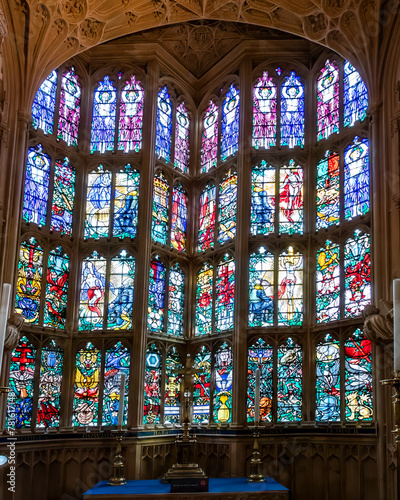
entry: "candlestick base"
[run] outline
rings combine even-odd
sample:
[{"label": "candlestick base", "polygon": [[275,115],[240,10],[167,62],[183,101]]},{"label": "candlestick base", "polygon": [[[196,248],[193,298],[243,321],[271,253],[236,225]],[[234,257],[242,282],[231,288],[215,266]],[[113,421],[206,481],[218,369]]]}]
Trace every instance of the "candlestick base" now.
[{"label": "candlestick base", "polygon": [[259,429],[257,424],[254,429],[253,436],[254,437],[253,450],[250,462],[250,473],[247,478],[247,482],[264,482],[265,480],[264,476],[262,473],[262,463],[261,456],[259,450],[258,437],[259,439]]},{"label": "candlestick base", "polygon": [[109,481],[107,485],[114,486],[119,486],[127,484],[124,475],[125,461],[122,455],[122,448],[121,443],[124,432],[121,428],[116,430],[112,430],[111,432],[115,433],[116,437],[117,444],[116,448],[116,452],[113,459],[112,466],[112,476]]},{"label": "candlestick base", "polygon": [[1,393],[5,393],[5,394],[10,392],[11,389],[8,387],[0,387],[0,395]]}]

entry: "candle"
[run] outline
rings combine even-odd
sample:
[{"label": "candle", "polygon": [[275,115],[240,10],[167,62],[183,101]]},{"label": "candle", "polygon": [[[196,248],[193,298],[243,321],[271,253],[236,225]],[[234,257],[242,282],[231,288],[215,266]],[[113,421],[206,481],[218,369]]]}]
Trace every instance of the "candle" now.
[{"label": "candle", "polygon": [[255,424],[258,424],[260,419],[260,371],[257,367],[256,373],[255,384]]},{"label": "candle", "polygon": [[11,291],[11,285],[7,283],[4,283],[2,293],[1,299],[0,314],[0,374],[1,376],[1,371],[4,349],[4,345],[7,323],[8,313]]},{"label": "candle", "polygon": [[119,399],[118,420],[118,428],[122,427],[123,421],[124,408],[125,388],[125,378],[126,378],[125,374],[121,374],[120,390]]},{"label": "candle", "polygon": [[393,282],[393,290],[394,324],[394,371],[400,371],[400,279],[395,279]]}]

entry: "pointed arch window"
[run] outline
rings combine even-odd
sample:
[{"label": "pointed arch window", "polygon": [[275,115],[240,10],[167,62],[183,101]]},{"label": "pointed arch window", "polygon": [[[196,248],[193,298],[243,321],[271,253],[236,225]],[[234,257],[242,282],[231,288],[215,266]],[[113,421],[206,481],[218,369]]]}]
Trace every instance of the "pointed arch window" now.
[{"label": "pointed arch window", "polygon": [[151,232],[153,241],[163,244],[167,244],[169,215],[169,184],[166,178],[162,172],[158,172],[155,176],[154,181],[153,207],[152,214],[152,225]]},{"label": "pointed arch window", "polygon": [[290,326],[301,325],[303,320],[303,255],[294,251],[293,247],[289,247],[279,255],[278,284],[278,325],[286,325]]},{"label": "pointed arch window", "polygon": [[324,337],[324,341],[319,343],[316,348],[316,421],[328,422],[331,421],[340,421],[340,343],[329,334]]},{"label": "pointed arch window", "polygon": [[237,202],[237,174],[233,172],[229,171],[219,185],[219,216],[218,220],[219,226],[218,242],[222,244],[234,238],[236,234],[236,224]]},{"label": "pointed arch window", "polygon": [[292,71],[285,79],[281,86],[281,113],[280,117],[281,139],[281,145],[291,148],[298,146],[304,147],[304,129],[305,125],[304,114],[304,85],[299,77]]},{"label": "pointed arch window", "polygon": [[165,380],[164,412],[164,424],[179,424],[180,420],[180,397],[181,381],[182,375],[178,374],[178,370],[182,369],[181,356],[175,347],[171,347],[168,351],[166,357]]},{"label": "pointed arch window", "polygon": [[340,222],[340,158],[338,154],[326,151],[325,156],[319,162],[317,166],[317,191],[316,204],[317,208],[316,227],[317,230],[327,228]]},{"label": "pointed arch window", "polygon": [[113,83],[107,74],[98,85],[94,92],[92,123],[91,135],[90,152],[92,153],[96,151],[103,153],[114,150],[114,141],[116,121],[116,112],[117,90]]},{"label": "pointed arch window", "polygon": [[190,145],[189,141],[190,123],[189,115],[184,102],[181,102],[176,109],[175,141],[174,162],[174,167],[185,173],[188,173],[189,167],[189,163]]},{"label": "pointed arch window", "polygon": [[144,406],[144,415],[143,424],[155,424],[160,422],[161,396],[162,364],[162,352],[153,344],[146,350],[145,373]]},{"label": "pointed arch window", "polygon": [[199,223],[198,244],[198,250],[202,252],[208,249],[214,248],[215,230],[216,206],[216,186],[212,183],[208,183],[200,197]]},{"label": "pointed arch window", "polygon": [[54,117],[56,97],[57,87],[57,70],[53,70],[47,78],[43,81],[36,94],[33,102],[31,111],[34,129],[41,129],[46,134],[53,134]]},{"label": "pointed arch window", "polygon": [[202,172],[208,172],[213,167],[217,166],[218,142],[218,133],[219,121],[218,117],[219,109],[216,103],[212,101],[210,101],[209,105],[205,112],[203,120],[203,127],[201,145],[201,168]]},{"label": "pointed arch window", "polygon": [[63,250],[61,246],[49,251],[47,271],[45,304],[44,309],[44,316],[43,325],[56,328],[65,328],[69,274],[69,256]]},{"label": "pointed arch window", "polygon": [[109,284],[108,289],[108,315],[107,328],[114,330],[124,330],[132,328],[132,320],[134,292],[135,270],[135,259],[124,250],[122,250],[119,255],[111,259]]},{"label": "pointed arch window", "polygon": [[205,262],[197,275],[196,298],[196,307],[195,330],[196,336],[208,335],[212,333],[213,303],[213,284],[214,280],[213,273],[213,266],[207,262]]},{"label": "pointed arch window", "polygon": [[303,355],[301,346],[295,343],[294,339],[288,338],[286,342],[278,347],[277,358],[277,418],[278,422],[290,422],[302,420],[302,367]]},{"label": "pointed arch window", "polygon": [[118,144],[118,150],[122,150],[126,153],[131,151],[138,152],[142,147],[143,104],[144,102],[144,92],[140,82],[135,79],[137,78],[133,75],[125,82],[125,86],[122,88],[121,95],[119,115]]},{"label": "pointed arch window", "polygon": [[216,297],[215,320],[215,327],[217,332],[221,332],[231,330],[234,324],[235,285],[235,260],[230,254],[226,254],[219,263],[216,269]]},{"label": "pointed arch window", "polygon": [[181,337],[183,336],[184,306],[184,295],[185,277],[183,271],[177,262],[169,268],[168,304],[167,334],[172,336]]},{"label": "pointed arch window", "polygon": [[255,418],[255,406],[256,370],[260,370],[260,411],[259,422],[271,422],[272,420],[273,383],[273,354],[274,352],[272,346],[268,344],[262,339],[258,339],[256,343],[249,347],[248,352],[248,370],[247,403],[247,422],[253,422]]},{"label": "pointed arch window", "polygon": [[248,323],[250,327],[264,327],[274,324],[274,278],[275,258],[273,254],[266,251],[265,247],[260,247],[257,252],[251,253],[249,263],[249,308]]},{"label": "pointed arch window", "polygon": [[259,77],[253,89],[253,127],[252,144],[257,149],[261,148],[268,149],[276,145],[277,101],[277,88],[272,77],[269,77],[268,72],[264,72],[262,77]]},{"label": "pointed arch window", "polygon": [[71,236],[72,230],[73,211],[75,195],[75,170],[69,162],[68,158],[65,158],[64,161],[56,161],[55,166],[53,190],[53,196],[50,229],[52,231],[58,231],[62,234],[65,234]]},{"label": "pointed arch window", "polygon": [[110,171],[104,171],[102,165],[98,166],[97,170],[88,174],[87,194],[86,203],[86,216],[84,234],[85,238],[96,238],[107,237],[109,232],[110,213],[111,203],[112,175]]},{"label": "pointed arch window", "polygon": [[35,148],[28,148],[26,171],[25,178],[24,196],[22,217],[25,222],[32,222],[40,226],[45,226],[47,219],[47,209],[49,190],[50,162],[50,158],[43,150],[40,144]]},{"label": "pointed arch window", "polygon": [[340,316],[340,249],[339,245],[327,240],[324,247],[320,248],[317,253],[316,274],[316,307],[317,323],[323,323],[338,320]]},{"label": "pointed arch window", "polygon": [[330,62],[328,58],[324,67],[321,71],[317,81],[317,140],[326,139],[331,135],[339,132],[339,69],[335,61]]},{"label": "pointed arch window", "polygon": [[156,154],[159,158],[163,158],[166,162],[170,161],[171,151],[172,118],[173,109],[171,97],[169,92],[167,86],[164,86],[159,90],[157,102],[157,113],[156,136],[156,143],[155,148]]},{"label": "pointed arch window", "polygon": [[252,173],[251,212],[251,235],[261,234],[266,235],[275,231],[276,193],[276,168],[269,165],[263,160],[260,165],[253,168]]},{"label": "pointed arch window", "polygon": [[195,369],[202,369],[202,373],[194,374],[193,411],[193,424],[208,424],[210,416],[210,397],[211,375],[211,351],[205,346],[201,346],[201,347],[194,357],[193,365]]},{"label": "pointed arch window", "polygon": [[348,220],[367,213],[370,207],[369,192],[369,143],[368,139],[360,139],[356,136],[353,143],[348,146],[344,153],[344,211],[345,219]]},{"label": "pointed arch window", "polygon": [[38,428],[49,427],[59,427],[60,423],[60,405],[61,387],[63,371],[63,350],[57,346],[53,339],[48,345],[42,348],[41,353],[41,358],[39,382],[39,389],[37,413],[37,421],[36,425]]},{"label": "pointed arch window", "polygon": [[103,328],[104,310],[104,303],[106,279],[106,259],[94,251],[92,255],[83,260],[82,266],[81,281],[80,303],[79,312],[79,330],[97,330]]},{"label": "pointed arch window", "polygon": [[59,108],[58,131],[57,138],[65,141],[68,146],[77,146],[78,140],[78,134],[80,118],[81,85],[73,67],[64,73],[61,79],[60,101]]},{"label": "pointed arch window", "polygon": [[344,127],[352,127],[357,121],[362,121],[367,117],[368,99],[368,92],[365,84],[357,70],[352,66],[350,62],[346,60],[344,64],[344,77],[343,81],[344,87],[344,94],[343,98],[344,104]]},{"label": "pointed arch window", "polygon": [[188,197],[181,183],[177,183],[173,188],[172,199],[171,224],[171,246],[179,251],[186,251],[187,220],[187,211]]},{"label": "pointed arch window", "polygon": [[164,324],[165,293],[166,273],[166,267],[157,255],[151,262],[150,269],[149,293],[148,316],[148,327],[149,331],[158,332],[162,332]]},{"label": "pointed arch window", "polygon": [[231,84],[228,91],[225,96],[222,106],[222,128],[221,151],[221,159],[224,161],[229,157],[237,153],[239,141],[239,99],[240,101],[239,89],[233,84]]},{"label": "pointed arch window", "polygon": [[231,422],[232,418],[232,392],[233,370],[233,355],[231,346],[225,342],[216,350],[214,357],[214,369],[215,385],[213,397],[213,412],[214,422],[222,424]]}]

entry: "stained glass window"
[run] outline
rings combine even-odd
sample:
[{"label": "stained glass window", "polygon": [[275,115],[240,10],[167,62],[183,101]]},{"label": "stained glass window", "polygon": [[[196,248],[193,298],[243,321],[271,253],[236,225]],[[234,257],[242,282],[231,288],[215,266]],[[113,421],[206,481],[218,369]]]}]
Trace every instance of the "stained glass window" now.
[{"label": "stained glass window", "polygon": [[216,306],[215,310],[216,326],[216,331],[220,332],[232,329],[234,322],[235,283],[235,262],[232,256],[226,253],[223,259],[218,265],[216,276]]},{"label": "stained glass window", "polygon": [[187,216],[187,210],[188,198],[186,193],[181,184],[179,183],[174,186],[172,196],[171,233],[171,247],[184,252],[186,249],[186,238]]},{"label": "stained glass window", "polygon": [[116,120],[116,109],[117,91],[107,74],[97,87],[94,92],[93,112],[91,134],[91,140],[90,149],[91,153],[98,151],[101,153],[114,150],[114,140]]},{"label": "stained glass window", "polygon": [[234,84],[231,84],[222,105],[222,128],[221,151],[221,157],[223,161],[230,156],[234,155],[238,151],[239,133],[239,89],[236,88]]},{"label": "stained glass window", "polygon": [[95,347],[89,342],[85,347],[79,350],[76,355],[73,409],[72,420],[73,426],[92,426],[97,425],[98,418],[99,390],[101,367],[101,351]]},{"label": "stained glass window", "polygon": [[37,414],[37,427],[59,427],[60,413],[60,403],[61,387],[63,367],[63,353],[62,349],[58,348],[52,339],[49,345],[43,348],[41,352],[41,359],[39,385],[39,392]]},{"label": "stained glass window", "polygon": [[103,328],[104,304],[106,276],[106,260],[95,251],[92,254],[92,255],[83,260],[82,266],[80,299],[79,318],[79,330],[95,330]]},{"label": "stained glass window", "polygon": [[52,210],[50,228],[51,231],[57,231],[70,236],[72,233],[72,225],[75,191],[75,170],[69,162],[68,158],[65,158],[63,162],[59,161],[55,161],[55,168],[53,190]]},{"label": "stained glass window", "polygon": [[15,306],[16,312],[21,314],[28,323],[33,324],[37,324],[39,320],[39,313],[43,266],[43,250],[38,244],[33,236],[27,241],[23,241],[20,246],[18,268],[18,274],[16,292],[16,299]]},{"label": "stained glass window", "polygon": [[273,78],[268,76],[268,72],[264,72],[262,77],[257,80],[253,90],[253,129],[252,144],[256,149],[260,148],[268,149],[276,145],[276,109],[277,87],[273,82]]},{"label": "stained glass window", "polygon": [[207,261],[199,271],[197,277],[196,300],[195,336],[208,335],[212,333],[212,321],[213,299],[213,268]]},{"label": "stained glass window", "polygon": [[254,422],[255,416],[255,408],[256,370],[259,369],[260,373],[260,422],[272,422],[272,416],[273,380],[273,348],[260,338],[257,342],[248,349],[248,365],[247,400],[247,422]]},{"label": "stained glass window", "polygon": [[340,347],[339,342],[331,337],[328,333],[323,341],[316,346],[316,414],[315,419],[322,422],[331,421],[340,421]]},{"label": "stained glass window", "polygon": [[43,81],[36,94],[33,102],[31,111],[34,129],[41,129],[46,134],[53,134],[53,127],[55,107],[57,84],[57,70],[53,70],[47,78]]},{"label": "stained glass window", "polygon": [[107,425],[118,426],[118,416],[121,394],[121,376],[125,373],[124,407],[122,425],[127,425],[129,387],[130,359],[130,351],[119,342],[110,349],[106,351],[105,356],[104,379],[103,404],[102,425],[109,426]]},{"label": "stained glass window", "polygon": [[40,144],[35,148],[28,148],[26,171],[25,176],[24,196],[22,217],[25,222],[32,222],[40,226],[44,226],[46,222],[49,187],[50,157],[44,153]]},{"label": "stained glass window", "polygon": [[345,292],[345,318],[360,316],[366,306],[370,304],[371,300],[370,238],[368,234],[363,234],[357,230],[354,234],[354,238],[350,238],[345,242],[344,251]]},{"label": "stained glass window", "polygon": [[61,84],[58,129],[58,139],[64,140],[69,145],[77,146],[79,124],[80,120],[80,112],[81,86],[77,76],[73,67],[70,70],[63,74]]},{"label": "stained glass window", "polygon": [[367,116],[366,112],[368,107],[368,92],[364,82],[356,69],[352,66],[350,62],[346,60],[344,64],[344,94],[343,98],[344,104],[344,126],[353,126],[358,120],[363,121]]},{"label": "stained glass window", "polygon": [[46,294],[44,312],[44,326],[64,329],[65,325],[67,302],[67,297],[69,274],[69,259],[68,255],[64,253],[62,247],[58,247],[49,252],[47,273],[46,286]]},{"label": "stained glass window", "polygon": [[115,330],[126,330],[132,328],[132,318],[134,290],[135,268],[135,261],[134,257],[129,256],[125,250],[122,250],[119,255],[111,260],[110,278],[108,296],[108,321],[107,328]]},{"label": "stained glass window", "polygon": [[158,172],[155,176],[154,183],[153,205],[152,214],[152,239],[156,242],[163,244],[167,244],[168,230],[168,216],[169,184],[162,172]]},{"label": "stained glass window", "polygon": [[219,229],[218,242],[222,244],[234,238],[236,234],[236,222],[237,200],[237,175],[229,171],[225,177],[221,182],[219,188],[219,216],[218,220],[219,224]]},{"label": "stained glass window", "polygon": [[344,155],[344,213],[347,220],[352,219],[358,216],[366,214],[369,210],[369,143],[368,139],[360,139],[356,137],[351,145],[346,148]]},{"label": "stained glass window", "polygon": [[114,204],[113,236],[122,239],[126,237],[134,238],[136,236],[138,217],[138,209],[139,191],[140,175],[138,171],[134,169],[128,164],[120,171],[116,173]]},{"label": "stained glass window", "polygon": [[280,254],[279,259],[278,284],[278,324],[292,326],[301,325],[303,320],[303,256],[299,253],[295,253],[293,247],[289,247],[288,250]]},{"label": "stained glass window", "polygon": [[331,64],[328,58],[317,80],[317,140],[326,139],[331,135],[339,132],[339,68],[334,60]]},{"label": "stained glass window", "polygon": [[280,119],[281,133],[281,145],[293,148],[296,146],[304,147],[304,85],[293,70],[285,79],[281,87],[281,115]]},{"label": "stained glass window", "polygon": [[249,310],[248,323],[250,327],[262,327],[272,325],[274,321],[274,255],[266,251],[264,247],[260,247],[257,252],[251,254],[249,262]]},{"label": "stained glass window", "polygon": [[166,359],[165,380],[164,414],[164,424],[178,424],[180,420],[180,391],[181,375],[176,372],[182,368],[181,363],[181,357],[175,347],[173,347],[168,351]]},{"label": "stained glass window", "polygon": [[340,310],[340,272],[339,245],[327,240],[325,246],[317,251],[316,270],[316,315],[318,324],[331,321],[339,320]]},{"label": "stained glass window", "polygon": [[293,160],[290,160],[288,167],[282,167],[280,170],[280,185],[279,228],[279,232],[288,234],[303,233],[303,172],[302,168],[296,166]]},{"label": "stained glass window", "polygon": [[232,391],[233,369],[233,359],[232,348],[225,342],[215,351],[215,360],[214,367],[215,383],[213,403],[214,412],[213,413],[215,423],[227,423],[231,422],[232,414]]},{"label": "stained glass window", "polygon": [[317,209],[316,221],[316,230],[326,228],[332,225],[339,224],[340,218],[340,175],[339,156],[338,154],[327,151],[324,158],[320,160],[317,166],[316,211]]},{"label": "stained glass window", "polygon": [[210,248],[214,248],[215,219],[216,203],[216,187],[212,184],[207,184],[200,197],[199,231],[198,236],[198,247],[199,251],[204,251]]},{"label": "stained glass window", "polygon": [[157,114],[156,137],[155,149],[157,157],[164,158],[167,162],[170,160],[171,148],[172,115],[173,108],[171,99],[167,87],[165,86],[159,90],[157,102]]},{"label": "stained glass window", "polygon": [[372,346],[371,341],[366,339],[360,329],[356,329],[354,333],[346,340],[344,348],[345,352],[345,417],[347,421],[371,421],[373,418],[373,401],[372,378]]},{"label": "stained glass window", "polygon": [[166,268],[162,261],[157,256],[152,259],[150,267],[149,293],[148,314],[148,330],[155,332],[159,332],[163,331],[164,319],[165,295],[165,290]]},{"label": "stained glass window", "polygon": [[206,111],[203,120],[202,144],[201,153],[201,168],[202,172],[208,172],[213,166],[214,168],[217,164],[218,129],[218,106],[211,100],[209,106]]},{"label": "stained glass window", "polygon": [[12,352],[11,357],[9,383],[10,393],[8,394],[6,427],[10,429],[21,428],[25,428],[31,425],[33,401],[34,378],[36,349],[24,335],[19,341],[18,345]]},{"label": "stained glass window", "polygon": [[196,424],[209,423],[210,403],[211,364],[211,351],[204,346],[202,346],[194,358],[193,365],[195,369],[202,369],[202,372],[194,375],[193,404],[193,423]]},{"label": "stained glass window", "polygon": [[176,263],[170,267],[169,274],[168,301],[168,309],[167,332],[169,335],[176,336],[182,336],[183,334],[184,297],[184,280],[185,282],[184,274],[179,265]]},{"label": "stained glass window", "polygon": [[138,152],[142,147],[143,104],[144,96],[143,88],[133,75],[122,89],[121,95],[119,121],[118,140],[118,149],[122,150],[126,153],[130,151]]},{"label": "stained glass window", "polygon": [[275,203],[276,181],[276,169],[268,164],[263,160],[259,166],[254,167],[252,171],[251,212],[251,235],[261,234],[266,235],[275,231]]},{"label": "stained glass window", "polygon": [[146,351],[145,374],[144,406],[144,424],[155,424],[160,422],[161,389],[162,365],[162,357],[161,353],[153,343]]},{"label": "stained glass window", "polygon": [[183,172],[187,173],[189,166],[189,133],[190,125],[189,116],[184,103],[182,102],[177,106],[176,113],[175,143],[175,153],[174,166]]},{"label": "stained glass window", "polygon": [[283,422],[299,421],[302,420],[302,348],[298,345],[289,337],[287,342],[279,346],[278,350],[277,373],[277,420]]},{"label": "stained glass window", "polygon": [[111,172],[103,170],[103,166],[100,164],[97,170],[88,174],[87,194],[86,205],[86,217],[84,234],[85,238],[93,238],[108,237],[110,216],[111,196],[112,176]]}]

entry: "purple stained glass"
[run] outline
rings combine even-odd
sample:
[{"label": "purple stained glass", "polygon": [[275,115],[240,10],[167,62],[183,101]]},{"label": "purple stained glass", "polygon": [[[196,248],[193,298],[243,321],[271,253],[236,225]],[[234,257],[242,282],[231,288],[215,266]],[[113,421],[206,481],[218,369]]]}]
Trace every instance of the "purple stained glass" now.
[{"label": "purple stained glass", "polygon": [[344,107],[344,126],[351,127],[358,121],[362,121],[367,117],[368,99],[368,92],[365,83],[356,69],[352,66],[350,62],[346,60],[344,64],[344,77],[343,81],[344,87],[343,91],[344,91],[343,101]]},{"label": "purple stained glass", "polygon": [[230,156],[234,155],[238,151],[239,133],[239,89],[236,88],[234,84],[231,84],[222,105],[222,127],[221,150],[221,157],[223,161]]},{"label": "purple stained glass", "polygon": [[118,139],[118,149],[122,150],[126,153],[130,151],[138,152],[142,146],[143,103],[144,99],[144,92],[140,82],[136,80],[133,74],[128,82],[126,81],[121,93]]},{"label": "purple stained glass", "polygon": [[253,129],[252,144],[256,149],[260,148],[268,149],[276,145],[276,108],[277,88],[273,81],[273,78],[268,76],[268,72],[264,72],[262,77],[257,80],[253,90]]},{"label": "purple stained glass", "polygon": [[144,398],[144,415],[143,424],[154,424],[159,423],[160,419],[161,397],[162,358],[162,355],[159,349],[153,344],[146,350],[145,373]]},{"label": "purple stained glass", "polygon": [[189,166],[189,137],[190,125],[189,116],[184,103],[182,102],[177,106],[176,113],[175,143],[175,153],[174,166],[183,172],[187,173]]},{"label": "purple stained glass", "polygon": [[288,77],[285,77],[285,80],[281,87],[281,115],[280,119],[281,133],[281,144],[290,148],[297,146],[304,147],[304,86],[299,77],[298,78],[293,70]]},{"label": "purple stained glass", "polygon": [[117,91],[107,74],[99,84],[94,92],[93,110],[91,136],[90,153],[97,151],[101,153],[114,150],[114,140],[116,120],[116,109]]},{"label": "purple stained glass", "polygon": [[68,71],[62,76],[60,96],[58,131],[58,139],[64,140],[69,145],[77,146],[79,124],[80,120],[80,112],[81,86],[75,72],[73,66],[70,71]]},{"label": "purple stained glass", "polygon": [[57,84],[57,70],[53,70],[51,74],[43,81],[36,94],[32,106],[31,111],[33,122],[33,127],[36,129],[41,129],[46,134],[53,134],[53,127],[55,107]]},{"label": "purple stained glass", "polygon": [[50,228],[51,231],[59,231],[61,234],[72,235],[72,225],[75,191],[75,170],[73,166],[69,164],[68,158],[64,158],[64,162],[58,161],[55,164],[55,168],[53,190],[53,195],[52,210]]},{"label": "purple stained glass", "polygon": [[349,220],[359,216],[364,215],[368,212],[370,207],[369,190],[369,143],[368,139],[360,139],[356,136],[354,140],[346,149],[344,155],[344,209],[345,219]]},{"label": "purple stained glass", "polygon": [[173,108],[169,92],[166,85],[159,90],[157,102],[157,115],[156,134],[155,149],[157,157],[165,159],[166,162],[170,161],[171,147],[172,117]]},{"label": "purple stained glass", "polygon": [[331,64],[328,58],[323,68],[317,82],[317,140],[326,139],[331,135],[339,132],[339,68],[334,60]]},{"label": "purple stained glass", "polygon": [[217,156],[218,134],[218,106],[211,100],[209,106],[206,111],[203,120],[202,144],[201,153],[201,168],[202,172],[208,172],[213,167],[217,166]]}]

